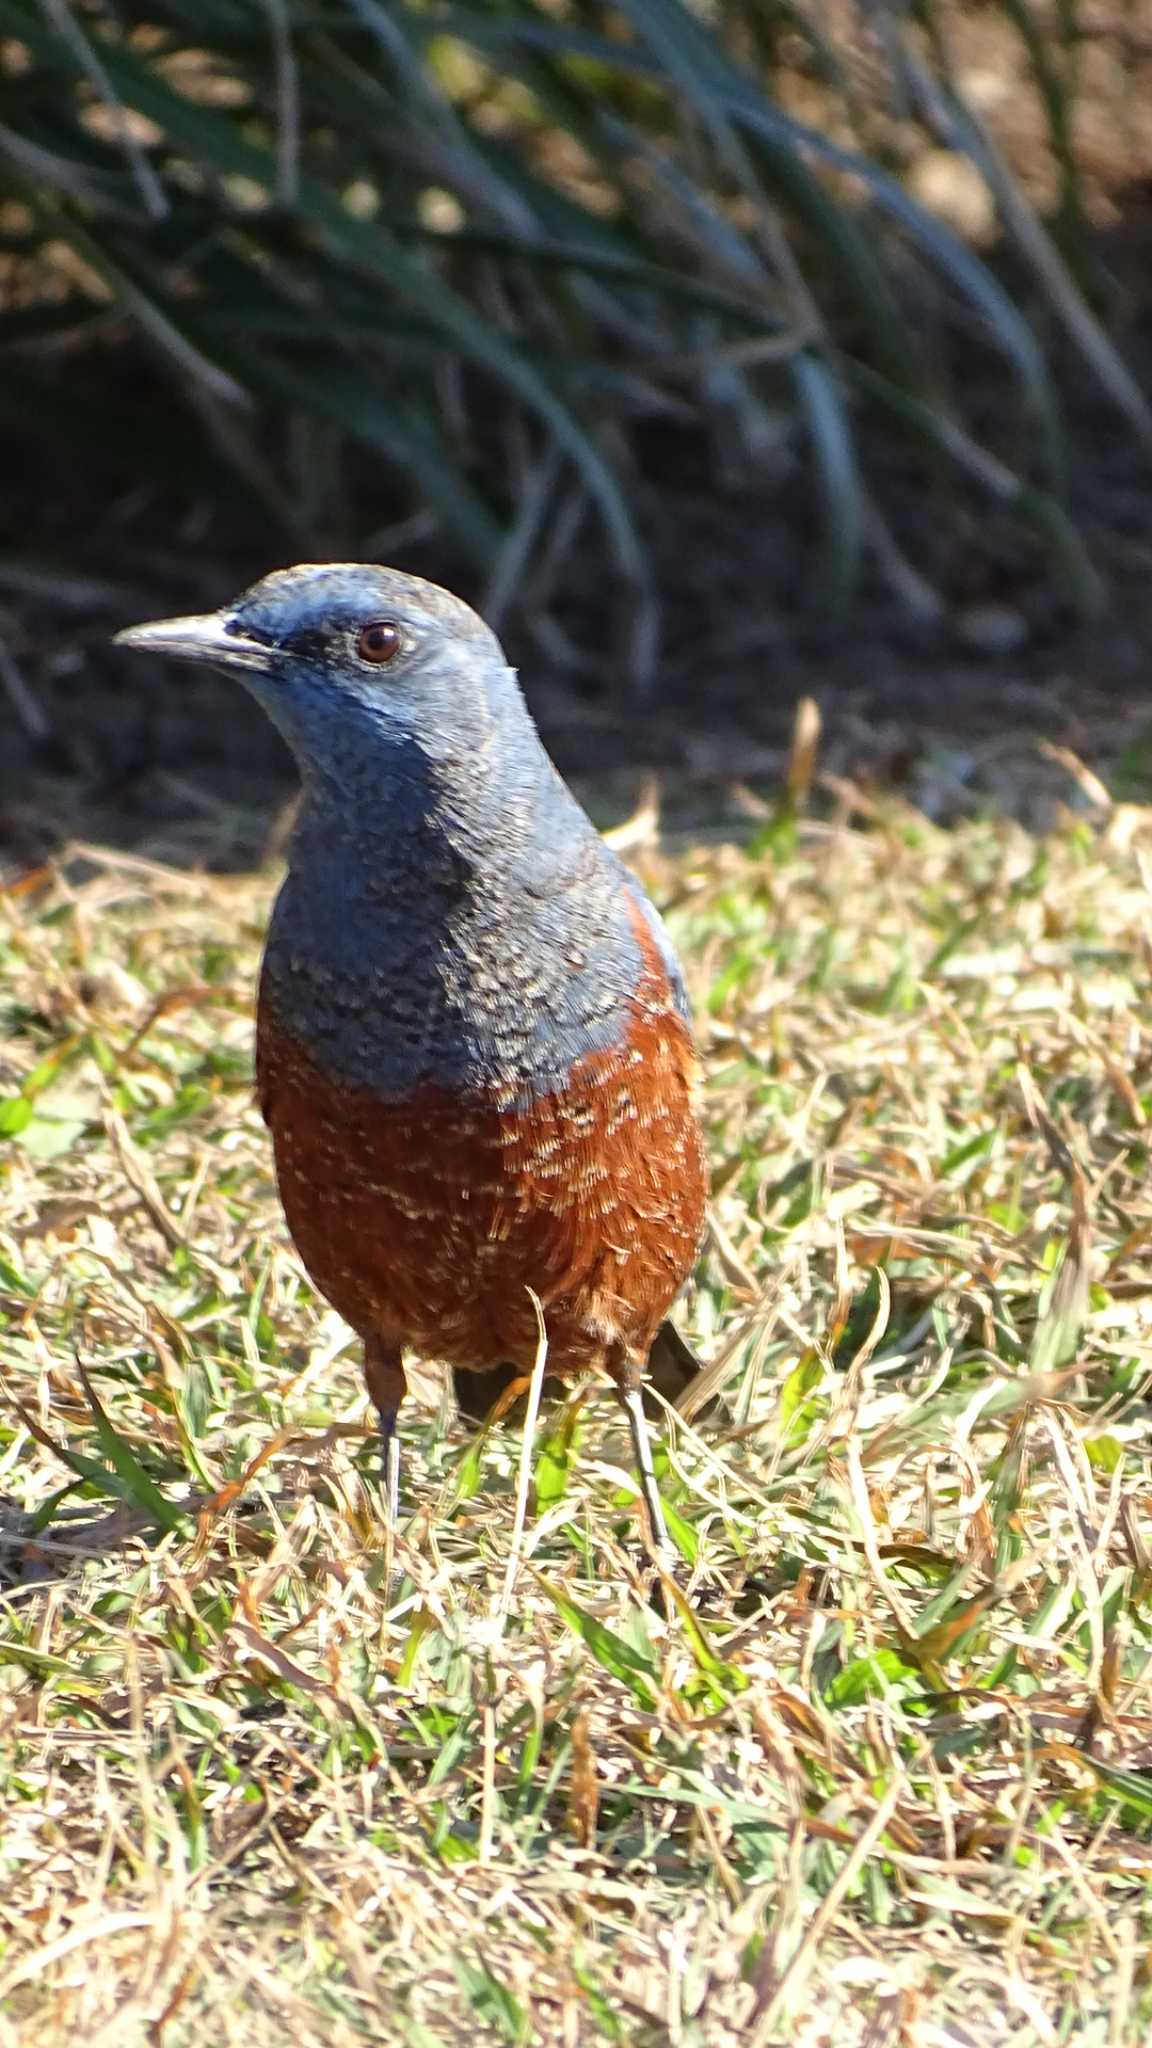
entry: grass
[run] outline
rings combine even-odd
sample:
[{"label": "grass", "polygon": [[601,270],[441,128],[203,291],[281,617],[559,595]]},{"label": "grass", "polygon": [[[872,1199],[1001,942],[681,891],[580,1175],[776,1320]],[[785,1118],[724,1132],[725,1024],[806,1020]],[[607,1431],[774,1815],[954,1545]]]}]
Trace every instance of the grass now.
[{"label": "grass", "polygon": [[274,877],[212,882],[123,857],[77,859],[3,904],[5,1169],[1,1189],[4,1549],[0,2043],[150,2044],[408,2043],[871,2044],[1138,2042],[1152,2020],[1149,1468],[1148,814],[1103,803],[1041,842],[1003,819],[938,830],[913,811],[842,787],[822,822],[774,809],[758,836],[641,850],[688,960],[704,1041],[716,1228],[683,1317],[725,1389],[722,1420],[674,1426],[663,1485],[685,1548],[684,1595],[664,1621],[644,1599],[625,1440],[611,1401],[577,1401],[540,1421],[523,1558],[504,1602],[520,1443],[514,1429],[473,1441],[444,1413],[431,1374],[406,1413],[406,1522],[390,1587],[358,1366],[346,1332],[310,1293],[283,1232],[250,1085],[251,985]]}]

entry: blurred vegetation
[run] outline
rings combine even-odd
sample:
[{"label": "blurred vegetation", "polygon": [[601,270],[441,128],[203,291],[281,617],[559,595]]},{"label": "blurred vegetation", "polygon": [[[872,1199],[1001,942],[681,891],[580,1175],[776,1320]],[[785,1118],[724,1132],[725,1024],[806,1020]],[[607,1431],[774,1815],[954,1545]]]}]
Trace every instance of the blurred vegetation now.
[{"label": "blurred vegetation", "polygon": [[[675,462],[678,432],[703,434],[711,481],[774,474],[784,445],[820,527],[810,594],[832,615],[847,608],[870,558],[910,613],[931,616],[938,597],[918,568],[914,505],[936,525],[959,499],[1008,510],[1041,538],[1061,588],[1085,610],[1098,598],[1068,495],[1069,449],[1048,358],[1052,340],[1111,402],[1126,434],[1152,444],[1152,414],[1095,310],[1074,141],[1081,22],[1076,0],[1003,0],[983,11],[1018,45],[1056,174],[1049,230],[955,80],[943,8],[894,0],[769,5],[762,1],[472,0],[152,0],[144,6],[77,0],[0,0],[0,282],[5,300],[0,426],[43,435],[132,485],[146,466],[192,496],[241,491],[303,548],[335,535],[373,554],[436,531],[474,564],[491,615],[524,603],[542,620],[575,545],[593,548],[630,604],[633,679],[651,675],[659,615],[636,473]],[[356,527],[357,478],[366,462],[395,476],[395,525],[387,534]],[[876,444],[897,444],[915,485],[894,522],[874,482]],[[963,205],[933,209],[906,172],[927,150],[952,178]],[[992,419],[973,390],[998,392]]]}]

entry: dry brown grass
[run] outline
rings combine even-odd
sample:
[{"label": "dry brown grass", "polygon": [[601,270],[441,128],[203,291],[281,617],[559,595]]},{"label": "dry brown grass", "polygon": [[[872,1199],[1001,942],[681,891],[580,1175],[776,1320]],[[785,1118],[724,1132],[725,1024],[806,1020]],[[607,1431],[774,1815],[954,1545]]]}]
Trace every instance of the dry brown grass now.
[{"label": "dry brown grass", "polygon": [[844,793],[837,816],[645,856],[685,951],[704,1028],[717,1227],[684,1318],[725,1385],[725,1423],[675,1427],[664,1489],[685,1546],[684,1599],[666,1622],[643,1599],[625,1442],[610,1403],[573,1404],[539,1426],[534,1509],[508,1614],[500,1614],[520,1447],[514,1430],[474,1443],[444,1414],[431,1376],[407,1420],[406,1524],[390,1590],[357,1365],[345,1331],[311,1296],[283,1233],[249,1081],[250,989],[272,880],[210,882],[124,859],[78,862],[3,907],[7,1164],[0,1190],[5,1605],[0,1625],[4,1805],[0,2044],[302,2044],[604,2041],[716,2048],[728,2041],[908,2048],[1140,2041],[1152,2016],[1147,1960],[1152,1780],[1148,1550],[1150,1325],[1147,1159],[1152,1057],[1145,1002],[1151,839],[1143,813],[1106,808],[1040,842],[1013,824],[969,822],[948,833],[889,803],[864,818]]}]

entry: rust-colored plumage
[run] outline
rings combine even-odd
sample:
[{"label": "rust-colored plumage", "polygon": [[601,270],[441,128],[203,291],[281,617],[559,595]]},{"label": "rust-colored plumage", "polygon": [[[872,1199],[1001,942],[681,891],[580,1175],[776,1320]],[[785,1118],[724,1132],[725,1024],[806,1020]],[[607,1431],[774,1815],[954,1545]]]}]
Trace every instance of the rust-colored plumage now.
[{"label": "rust-colored plumage", "polygon": [[506,1363],[530,1371],[539,1337],[530,1287],[545,1310],[549,1374],[564,1377],[602,1366],[620,1383],[638,1378],[653,1338],[695,1257],[704,1218],[704,1158],[693,1102],[694,1049],[646,933],[646,973],[637,990],[630,1034],[617,1050],[590,1055],[574,1067],[565,1089],[518,1109],[498,1097],[463,1099],[429,1083],[403,1103],[388,1103],[327,1077],[262,1004],[258,1032],[258,1087],[273,1138],[281,1196],[294,1240],[317,1288],[380,1355],[410,1348],[468,1371],[483,1372]]}]

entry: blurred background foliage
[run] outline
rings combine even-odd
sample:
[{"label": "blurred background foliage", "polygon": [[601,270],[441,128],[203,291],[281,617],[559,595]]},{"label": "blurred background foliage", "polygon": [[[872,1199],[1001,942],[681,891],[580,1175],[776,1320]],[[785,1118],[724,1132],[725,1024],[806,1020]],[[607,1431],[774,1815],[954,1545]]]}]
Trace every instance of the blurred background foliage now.
[{"label": "blurred background foliage", "polygon": [[[611,618],[619,672],[638,695],[651,691],[680,564],[664,506],[733,492],[803,540],[781,599],[821,622],[843,619],[869,580],[909,619],[929,626],[966,593],[981,594],[1007,533],[1055,604],[1091,618],[1105,600],[1079,501],[1081,409],[1143,457],[1152,446],[1152,409],[1121,333],[1124,313],[1092,227],[1092,191],[1107,133],[1083,150],[1082,85],[1147,56],[1134,11],[1068,0],[624,0],[151,0],[0,0],[0,272],[4,297],[0,424],[10,463],[41,480],[38,499],[13,488],[0,538],[0,578],[47,559],[108,567],[112,548],[145,567],[156,548],[157,485],[187,516],[168,532],[190,551],[260,531],[265,558],[377,554],[460,579],[498,623],[510,614],[561,668],[581,665],[564,606],[576,584]],[[740,533],[720,524],[714,547],[740,550]]]}]

